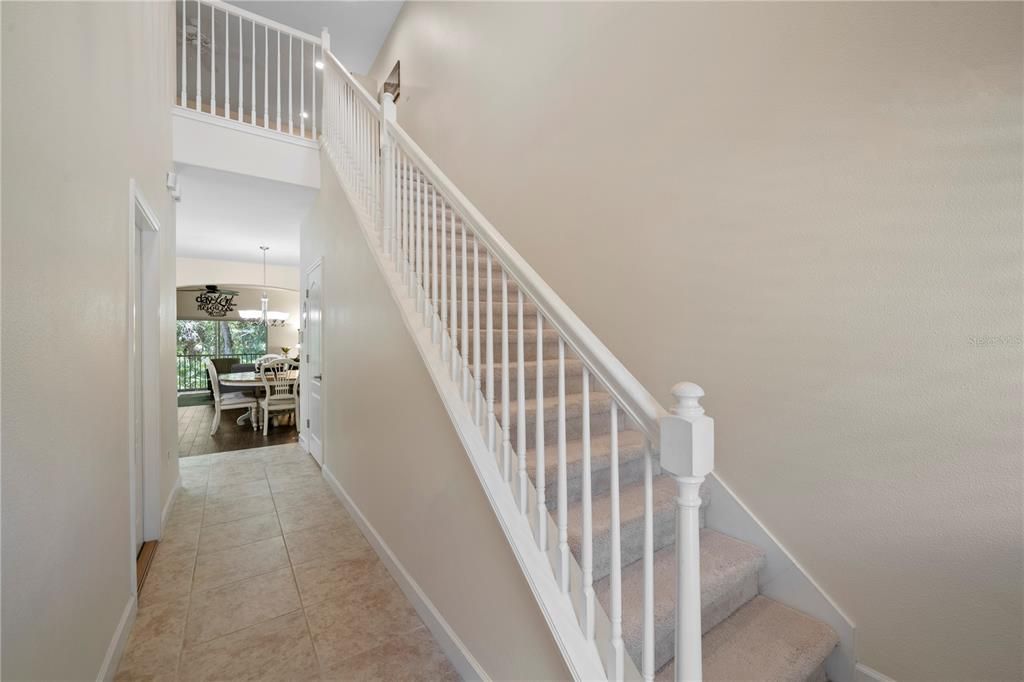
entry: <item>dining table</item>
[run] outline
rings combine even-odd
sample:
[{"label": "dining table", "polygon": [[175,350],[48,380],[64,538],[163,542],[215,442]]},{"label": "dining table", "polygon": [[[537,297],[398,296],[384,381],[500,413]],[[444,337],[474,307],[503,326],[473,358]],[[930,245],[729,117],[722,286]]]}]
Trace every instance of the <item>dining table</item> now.
[{"label": "dining table", "polygon": [[[218,375],[219,382],[226,386],[254,389],[262,388],[263,384],[262,377],[256,371],[225,372]],[[248,410],[236,419],[237,425],[244,425],[250,418]],[[288,371],[287,376],[288,380],[298,381],[300,375],[298,369]],[[298,417],[295,422],[298,423]]]}]

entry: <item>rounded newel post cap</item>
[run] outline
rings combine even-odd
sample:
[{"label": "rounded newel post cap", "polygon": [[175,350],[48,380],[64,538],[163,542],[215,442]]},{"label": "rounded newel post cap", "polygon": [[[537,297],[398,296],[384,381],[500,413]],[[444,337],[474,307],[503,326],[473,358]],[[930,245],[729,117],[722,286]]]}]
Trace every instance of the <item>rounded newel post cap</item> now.
[{"label": "rounded newel post cap", "polygon": [[675,404],[672,410],[673,414],[681,416],[696,416],[704,414],[705,410],[700,404],[700,400],[705,394],[704,390],[697,384],[690,382],[681,382],[672,387],[671,392],[675,400]]}]

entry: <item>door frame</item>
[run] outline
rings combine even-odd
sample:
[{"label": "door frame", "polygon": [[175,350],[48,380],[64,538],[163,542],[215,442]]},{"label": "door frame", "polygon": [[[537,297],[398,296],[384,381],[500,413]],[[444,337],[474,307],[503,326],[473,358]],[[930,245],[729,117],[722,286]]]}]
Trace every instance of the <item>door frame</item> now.
[{"label": "door frame", "polygon": [[[320,312],[321,316],[320,327],[320,341],[318,345],[322,371],[323,359],[323,343],[324,279],[324,259],[320,255],[302,272],[302,278],[300,295],[301,325],[301,338],[300,343],[305,344],[308,337],[307,324],[308,320],[307,296],[309,281],[309,276],[316,268],[320,268],[321,289]],[[311,413],[308,400],[309,388],[303,391],[301,386],[310,386],[309,362],[300,362],[300,410],[306,420]],[[321,379],[320,418],[321,467],[323,466],[324,452],[326,448],[326,439],[323,424],[323,419],[325,400],[323,390],[323,383]],[[311,441],[308,431],[302,424],[300,428],[299,440],[305,452],[312,455]]]},{"label": "door frame", "polygon": [[[137,592],[136,565],[136,497],[141,491],[143,502],[143,540],[158,539],[161,533],[160,478],[161,465],[160,450],[160,407],[159,354],[160,330],[160,222],[134,178],[129,178],[128,223],[128,281],[127,314],[129,506],[130,532],[130,569],[132,594]],[[139,410],[136,399],[136,382],[141,382],[142,403],[142,491],[136,490],[136,414]],[[142,377],[136,376],[138,350],[135,346],[136,324],[134,311],[138,305],[142,305]],[[141,239],[142,273],[136,267],[136,249]],[[137,292],[141,288],[142,301],[137,300]],[[136,217],[141,213],[144,219],[140,224]]]}]

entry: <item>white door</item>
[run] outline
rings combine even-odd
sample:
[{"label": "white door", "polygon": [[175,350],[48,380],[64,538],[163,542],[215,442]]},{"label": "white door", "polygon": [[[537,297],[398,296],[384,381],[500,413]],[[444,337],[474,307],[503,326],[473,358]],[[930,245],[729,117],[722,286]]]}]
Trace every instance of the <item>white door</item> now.
[{"label": "white door", "polygon": [[134,515],[135,533],[135,547],[136,555],[141,549],[144,537],[143,515],[144,505],[144,463],[143,452],[144,432],[143,375],[144,369],[143,322],[145,318],[143,308],[144,299],[143,292],[143,233],[137,229],[135,233],[135,285],[134,289],[135,303],[133,312],[134,322],[134,384],[133,388],[135,405],[134,414],[134,453],[135,465],[134,469],[135,503]]},{"label": "white door", "polygon": [[318,263],[307,272],[304,306],[305,313],[304,344],[306,386],[302,388],[307,393],[306,410],[306,430],[310,453],[318,463],[323,464],[322,403],[322,393],[323,387],[321,331],[322,315],[322,265]]}]

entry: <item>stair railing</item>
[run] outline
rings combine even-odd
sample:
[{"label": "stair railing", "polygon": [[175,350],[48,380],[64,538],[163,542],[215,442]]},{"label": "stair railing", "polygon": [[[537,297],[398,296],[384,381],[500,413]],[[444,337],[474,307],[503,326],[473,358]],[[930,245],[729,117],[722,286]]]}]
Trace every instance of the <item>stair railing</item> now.
[{"label": "stair railing", "polygon": [[208,114],[253,128],[316,139],[320,116],[317,98],[322,86],[323,55],[330,45],[326,28],[319,37],[286,26],[267,18],[217,0],[175,0],[178,37],[178,106],[186,110]]},{"label": "stair railing", "polygon": [[[536,547],[551,559],[547,577],[573,602],[573,618],[591,651],[563,651],[568,657],[598,654],[608,680],[624,680],[629,667],[622,637],[622,586],[619,518],[618,433],[627,420],[645,435],[644,472],[643,629],[641,674],[644,680],[654,680],[653,456],[660,453],[660,466],[677,480],[675,679],[701,680],[701,627],[699,531],[700,485],[713,468],[713,422],[698,402],[705,392],[694,383],[679,383],[672,390],[676,405],[669,414],[397,124],[395,104],[387,92],[380,106],[328,50],[325,75],[323,146],[364,220],[377,233],[378,247],[398,273],[445,365],[514,498],[517,511],[533,525]],[[599,611],[593,583],[593,528],[591,470],[591,414],[601,394],[592,389],[603,389],[610,443],[611,554],[609,631],[607,641],[598,641]],[[566,358],[570,353],[581,361],[582,401],[579,412],[582,432],[582,585],[575,585],[567,534]],[[545,476],[549,422],[554,421],[557,464],[555,523],[550,525]],[[550,340],[557,360],[557,391],[553,406],[546,404],[544,365]],[[534,337],[535,378],[526,377],[526,337]],[[534,483],[528,480],[527,456],[532,442],[536,462]],[[533,401],[528,401],[528,381],[533,381]]]}]

